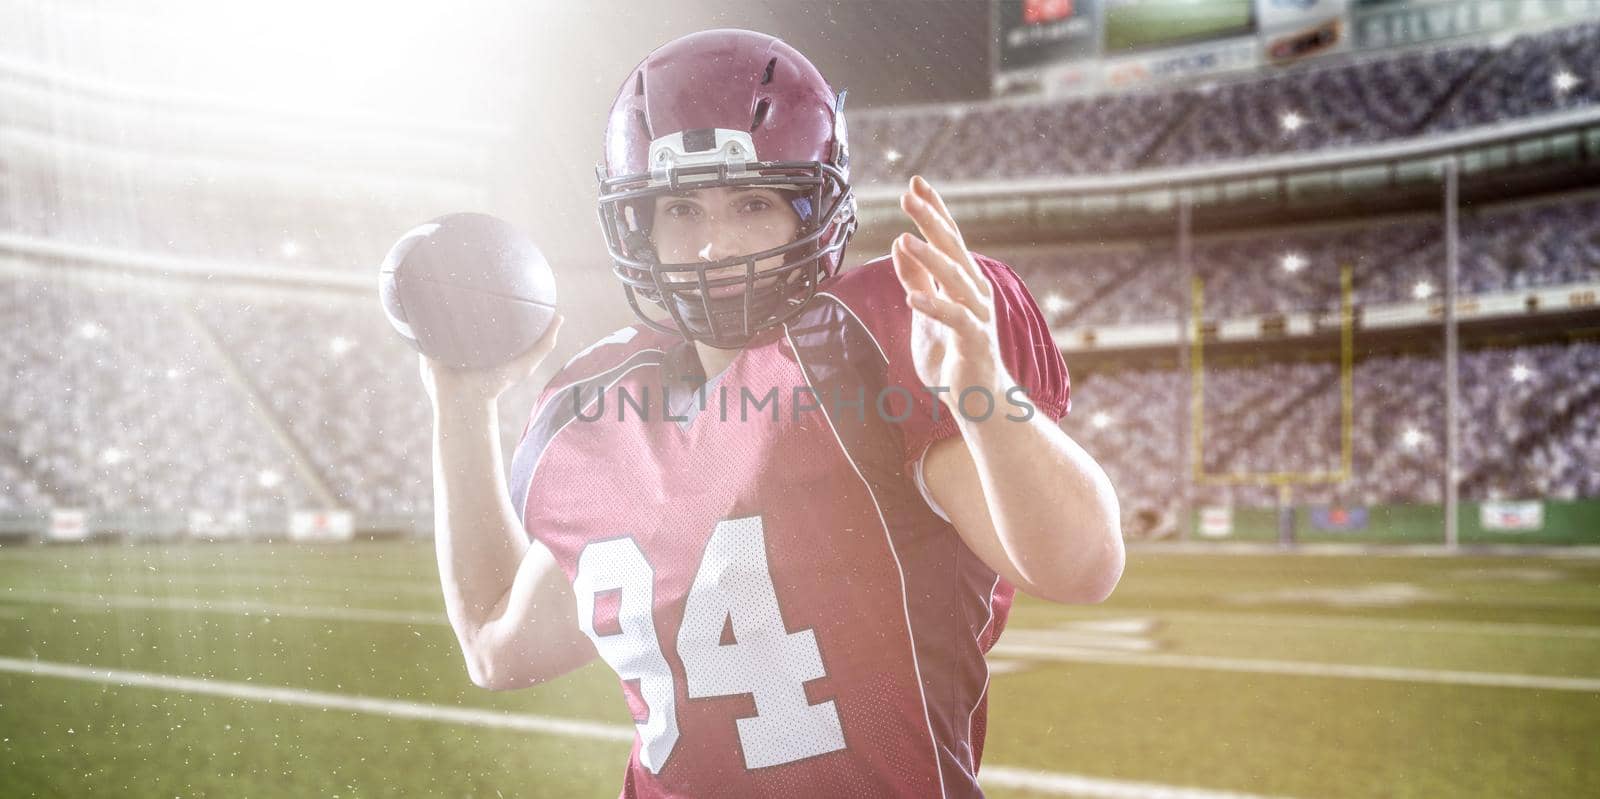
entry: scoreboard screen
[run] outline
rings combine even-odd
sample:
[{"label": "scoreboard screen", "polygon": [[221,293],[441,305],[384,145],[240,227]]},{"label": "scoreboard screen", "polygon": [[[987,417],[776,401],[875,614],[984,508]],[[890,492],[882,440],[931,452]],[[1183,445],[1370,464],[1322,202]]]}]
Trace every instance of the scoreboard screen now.
[{"label": "scoreboard screen", "polygon": [[1001,0],[993,6],[997,40],[996,66],[999,73],[1091,58],[1096,55],[1097,37],[1096,21],[1101,0]]},{"label": "scoreboard screen", "polygon": [[1104,51],[1110,53],[1157,48],[1187,43],[1252,34],[1255,30],[1254,0],[1105,0],[1105,16]]}]

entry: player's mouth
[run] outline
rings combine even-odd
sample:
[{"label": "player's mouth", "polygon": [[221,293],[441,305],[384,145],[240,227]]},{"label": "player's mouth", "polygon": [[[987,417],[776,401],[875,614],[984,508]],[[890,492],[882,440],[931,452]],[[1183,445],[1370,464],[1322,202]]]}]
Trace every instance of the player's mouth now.
[{"label": "player's mouth", "polygon": [[[745,291],[747,283],[742,279],[746,273],[741,269],[733,269],[718,273],[707,272],[705,276],[708,282],[714,282],[731,278],[742,278],[737,282],[727,285],[707,287],[706,295],[714,299],[724,299],[740,297]],[[771,276],[757,279],[754,284],[759,287],[769,284],[773,280]],[[676,281],[693,287],[698,281],[690,279]]]},{"label": "player's mouth", "polygon": [[714,298],[722,298],[737,297],[743,294],[746,288],[743,283],[727,286],[713,287],[708,290],[708,294]]}]

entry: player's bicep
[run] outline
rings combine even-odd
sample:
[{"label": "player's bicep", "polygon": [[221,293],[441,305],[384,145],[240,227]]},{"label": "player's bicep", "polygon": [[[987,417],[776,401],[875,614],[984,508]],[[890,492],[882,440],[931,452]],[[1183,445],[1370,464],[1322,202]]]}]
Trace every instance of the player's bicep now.
[{"label": "player's bicep", "polygon": [[477,655],[486,687],[495,690],[507,690],[532,686],[549,680],[589,663],[597,655],[591,642],[578,626],[574,597],[570,584],[549,549],[537,540],[531,540],[516,573],[512,586],[491,611],[489,620],[480,632],[476,642]]},{"label": "player's bicep", "polygon": [[1014,586],[1026,592],[1034,593],[1032,584],[1017,571],[999,538],[989,511],[976,463],[961,436],[953,436],[936,441],[927,448],[922,461],[922,475],[930,497],[944,513],[963,541],[988,567]]}]

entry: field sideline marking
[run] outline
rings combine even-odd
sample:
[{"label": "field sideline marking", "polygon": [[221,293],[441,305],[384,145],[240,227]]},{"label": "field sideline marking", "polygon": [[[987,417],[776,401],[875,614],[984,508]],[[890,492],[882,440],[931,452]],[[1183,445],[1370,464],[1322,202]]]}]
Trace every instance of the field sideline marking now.
[{"label": "field sideline marking", "polygon": [[1072,647],[1008,644],[1003,637],[991,652],[1010,658],[1038,658],[1061,661],[1191,669],[1216,671],[1392,681],[1485,687],[1525,688],[1600,693],[1600,678],[1588,678],[1347,664],[1213,656],[1166,654],[1129,654]]},{"label": "field sideline marking", "polygon": [[[333,709],[386,716],[627,743],[634,741],[635,729],[630,726],[488,710],[474,710],[396,700],[207,679],[21,659],[0,657],[0,671],[77,680],[120,686],[137,687],[323,709]],[[980,769],[980,779],[986,786],[1023,789],[1054,794],[1112,799],[1265,799],[1256,795],[986,765]]]},{"label": "field sideline marking", "polygon": [[[1343,617],[1324,614],[1256,614],[1196,611],[1153,611],[1138,616],[1163,621],[1181,621],[1220,625],[1273,626],[1429,633],[1496,634],[1559,638],[1600,638],[1600,627],[1530,623],[1441,621]],[[246,600],[204,599],[8,588],[0,592],[0,601],[8,598],[34,602],[58,603],[89,607],[159,608],[225,612],[266,612],[298,617],[334,620],[383,621],[412,624],[442,623],[443,613],[393,611],[358,608],[324,608],[281,605]],[[1056,631],[1059,625],[1125,618],[1126,612],[1057,616],[1050,627],[1026,626],[1014,622],[1010,629],[1037,632]]]},{"label": "field sideline marking", "polygon": [[[1220,671],[1378,680],[1487,687],[1505,687],[1592,692],[1600,692],[1600,679],[1451,670],[1191,655],[1114,653],[1076,647],[1035,645],[1006,642],[1004,635],[991,652],[1000,657]],[[429,613],[353,608],[303,608],[256,602],[174,599],[121,596],[72,595],[66,592],[6,591],[0,598],[102,609],[113,607],[194,610],[204,612],[262,614],[329,620],[367,621],[413,625],[448,626],[443,612]]]}]

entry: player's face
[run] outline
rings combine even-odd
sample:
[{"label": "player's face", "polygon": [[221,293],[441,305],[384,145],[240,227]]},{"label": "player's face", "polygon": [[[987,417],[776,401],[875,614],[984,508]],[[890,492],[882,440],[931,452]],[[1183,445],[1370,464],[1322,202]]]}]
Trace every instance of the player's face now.
[{"label": "player's face", "polygon": [[[771,249],[796,240],[800,229],[800,219],[784,194],[774,189],[762,187],[714,187],[687,191],[655,198],[652,237],[659,259],[663,264],[711,262]],[[744,267],[740,265],[707,273],[707,280],[744,275]],[[712,296],[737,296],[744,290],[741,285],[712,288]],[[757,261],[758,272],[782,266],[782,255]],[[695,282],[694,274],[666,272],[663,277],[674,282]],[[758,286],[777,279],[770,276],[757,281]]]}]

